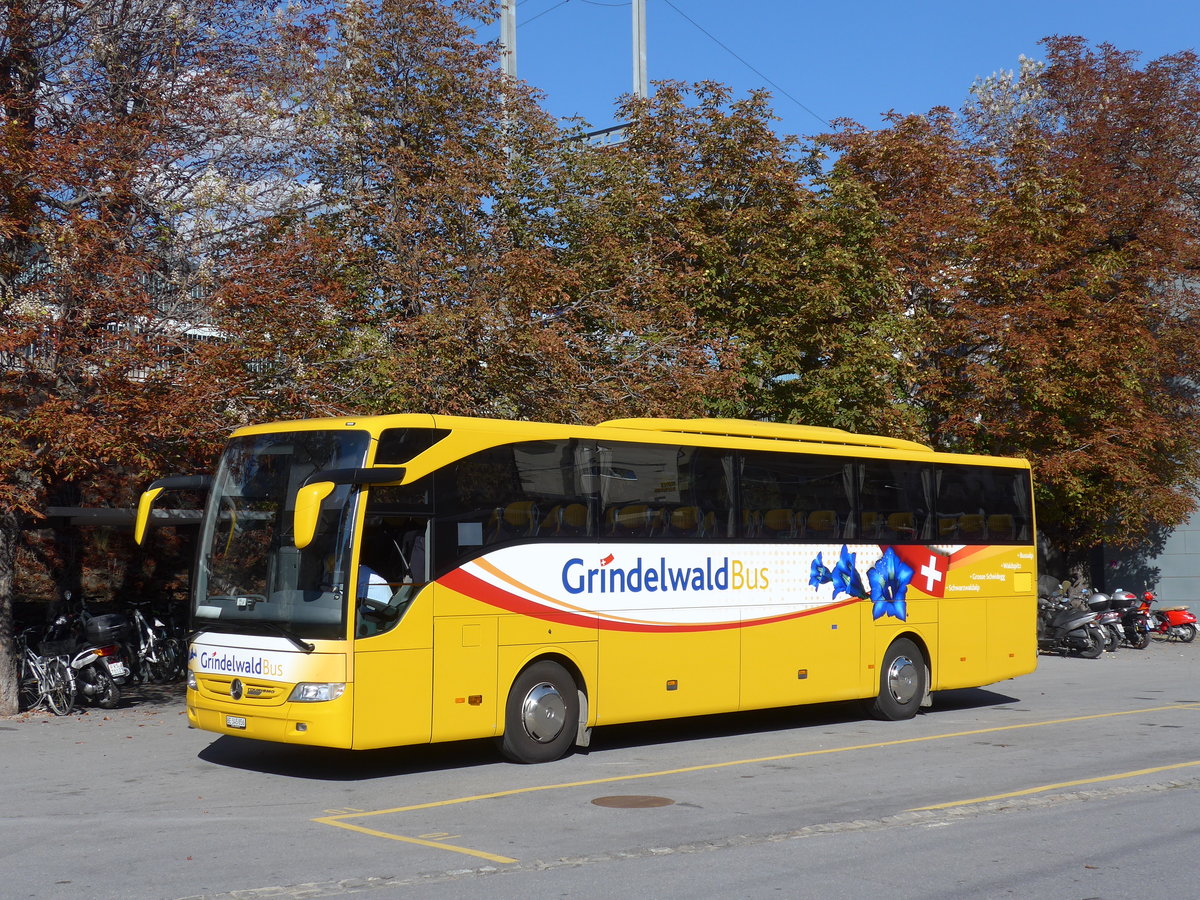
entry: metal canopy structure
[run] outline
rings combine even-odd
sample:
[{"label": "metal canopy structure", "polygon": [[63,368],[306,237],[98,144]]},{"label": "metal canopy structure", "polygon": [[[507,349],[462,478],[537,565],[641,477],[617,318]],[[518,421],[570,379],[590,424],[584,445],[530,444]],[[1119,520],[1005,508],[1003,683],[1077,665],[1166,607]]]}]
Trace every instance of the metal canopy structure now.
[{"label": "metal canopy structure", "polygon": [[[67,519],[70,525],[93,526],[108,526],[132,530],[135,519],[135,510],[124,508],[95,508],[54,506],[46,508],[45,513],[48,518],[57,519]],[[199,525],[203,510],[169,509],[156,509],[152,515],[154,524],[158,526],[182,526]]]}]

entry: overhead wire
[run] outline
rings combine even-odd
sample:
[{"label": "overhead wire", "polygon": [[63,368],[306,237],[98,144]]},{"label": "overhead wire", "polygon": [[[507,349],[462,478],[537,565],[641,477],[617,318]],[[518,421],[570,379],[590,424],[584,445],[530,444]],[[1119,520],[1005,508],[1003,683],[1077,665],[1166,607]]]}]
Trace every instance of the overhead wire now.
[{"label": "overhead wire", "polygon": [[[528,24],[562,6],[571,1],[569,0],[560,0],[560,2],[521,22],[517,23],[518,28]],[[518,3],[518,7],[523,4]]]},{"label": "overhead wire", "polygon": [[721,47],[732,56],[764,80],[781,94],[829,128],[829,123],[815,112],[734,51],[728,46],[681,10],[670,0],[663,0],[666,5]]},{"label": "overhead wire", "polygon": [[[685,13],[671,0],[661,0],[686,21],[723,49],[743,65],[761,78],[783,96],[827,127],[831,127],[830,123],[752,64],[692,18]],[[517,24],[519,28],[565,5],[571,0],[561,0],[556,4]],[[581,0],[588,5],[607,7],[623,7],[631,5],[630,0],[623,2],[604,2],[604,0]],[[519,0],[517,7],[524,5],[529,0]]]}]

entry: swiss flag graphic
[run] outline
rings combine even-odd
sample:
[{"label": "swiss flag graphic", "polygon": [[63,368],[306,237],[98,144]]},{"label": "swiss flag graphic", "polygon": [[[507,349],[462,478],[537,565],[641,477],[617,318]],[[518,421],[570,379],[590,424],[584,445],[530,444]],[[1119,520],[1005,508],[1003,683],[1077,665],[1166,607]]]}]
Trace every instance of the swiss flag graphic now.
[{"label": "swiss flag graphic", "polygon": [[894,546],[892,549],[901,560],[911,567],[914,573],[911,583],[912,587],[929,596],[940,598],[944,597],[947,571],[951,557],[934,552],[927,547],[909,546]]}]

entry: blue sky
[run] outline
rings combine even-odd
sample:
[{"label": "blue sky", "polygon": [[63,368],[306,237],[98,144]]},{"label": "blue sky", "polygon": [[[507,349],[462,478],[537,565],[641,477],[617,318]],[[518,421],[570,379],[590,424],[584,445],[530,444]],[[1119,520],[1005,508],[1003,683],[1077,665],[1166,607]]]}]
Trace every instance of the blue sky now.
[{"label": "blue sky", "polygon": [[[1200,45],[1200,2],[1085,0],[956,0],[804,2],[800,0],[646,0],[649,79],[712,80],[729,84],[740,94],[761,86],[773,92],[780,133],[813,134],[827,130],[822,121],[845,116],[873,126],[889,108],[902,113],[923,112],[939,104],[958,109],[976,78],[1016,67],[1019,54],[1041,59],[1040,37],[1055,34],[1078,34],[1094,43],[1109,42],[1124,50],[1139,50],[1145,60]],[[632,88],[630,0],[518,0],[518,75],[547,94],[545,106],[557,116],[580,115],[598,128],[614,124],[613,99]],[[484,40],[498,37],[499,25],[479,34]]]}]

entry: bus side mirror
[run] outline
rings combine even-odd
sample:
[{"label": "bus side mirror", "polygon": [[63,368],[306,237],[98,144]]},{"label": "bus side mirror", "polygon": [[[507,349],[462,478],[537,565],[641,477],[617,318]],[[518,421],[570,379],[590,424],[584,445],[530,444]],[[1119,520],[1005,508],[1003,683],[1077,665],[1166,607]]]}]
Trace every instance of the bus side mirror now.
[{"label": "bus side mirror", "polygon": [[402,482],[405,474],[404,467],[382,467],[378,468],[346,468],[321,470],[309,476],[309,481],[296,492],[293,533],[295,546],[301,550],[308,546],[314,538],[322,501],[329,496],[338,485],[353,485],[390,484]]},{"label": "bus side mirror", "polygon": [[136,514],[134,533],[134,540],[137,545],[141,545],[144,539],[150,515],[154,502],[163,491],[163,488],[150,488],[143,492],[140,496]]},{"label": "bus side mirror", "polygon": [[311,543],[315,535],[322,501],[332,493],[336,486],[332,481],[319,481],[302,487],[297,491],[294,513],[294,542],[297,549],[303,549]]},{"label": "bus side mirror", "polygon": [[211,486],[212,478],[207,475],[184,475],[180,476],[169,476],[155,481],[140,496],[136,516],[134,534],[135,543],[139,545],[143,543],[149,520],[155,502],[163,492],[171,490],[187,490],[207,492]]}]

